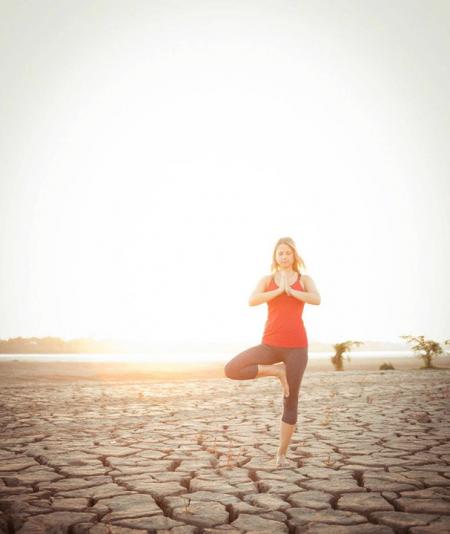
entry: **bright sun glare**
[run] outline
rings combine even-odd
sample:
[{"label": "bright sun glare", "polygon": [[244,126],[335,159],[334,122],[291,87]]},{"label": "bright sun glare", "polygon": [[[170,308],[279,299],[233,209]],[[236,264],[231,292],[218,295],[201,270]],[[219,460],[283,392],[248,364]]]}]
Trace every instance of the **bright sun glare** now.
[{"label": "bright sun glare", "polygon": [[[172,341],[259,343],[266,314],[265,306],[249,308],[246,301],[258,279],[269,272],[273,245],[280,236],[292,235],[322,295],[322,306],[305,306],[304,319],[310,340],[336,341],[348,338],[395,340],[402,334],[426,330],[431,335],[443,336],[449,301],[443,265],[448,264],[448,248],[442,246],[448,221],[439,148],[435,115],[420,119],[426,94],[418,91],[414,106],[404,98],[405,71],[400,57],[390,54],[396,35],[375,26],[361,29],[357,18],[348,21],[348,35],[331,15],[320,25],[313,10],[283,12],[265,5],[255,19],[250,3],[238,13],[218,13],[204,5],[200,13],[153,2],[138,16],[91,12],[86,20],[81,6],[71,16],[55,6],[58,34],[49,33],[42,13],[24,22],[23,49],[13,52],[6,70],[18,96],[11,100],[8,171],[10,181],[1,186],[9,202],[2,201],[3,214],[10,230],[3,240],[11,261],[2,267],[3,279],[13,280],[4,293],[4,335],[91,337],[161,342]],[[26,85],[20,77],[20,54],[26,54],[30,74]],[[408,75],[419,78],[426,56],[419,56]],[[420,281],[432,277],[435,290],[431,298]],[[5,38],[14,43],[14,21]],[[20,153],[12,145],[21,133]],[[417,264],[419,250],[429,261]],[[434,208],[421,219],[425,204]],[[405,47],[414,35],[404,34]],[[428,186],[431,171],[435,181]]]}]

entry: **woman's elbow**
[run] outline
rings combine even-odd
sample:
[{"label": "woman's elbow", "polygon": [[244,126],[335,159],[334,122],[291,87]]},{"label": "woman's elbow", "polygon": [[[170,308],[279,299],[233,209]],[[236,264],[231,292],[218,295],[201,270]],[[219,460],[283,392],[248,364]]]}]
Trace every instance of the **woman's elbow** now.
[{"label": "woman's elbow", "polygon": [[321,303],[321,296],[316,293],[312,295],[311,295],[310,299],[308,302],[313,305],[320,305]]}]

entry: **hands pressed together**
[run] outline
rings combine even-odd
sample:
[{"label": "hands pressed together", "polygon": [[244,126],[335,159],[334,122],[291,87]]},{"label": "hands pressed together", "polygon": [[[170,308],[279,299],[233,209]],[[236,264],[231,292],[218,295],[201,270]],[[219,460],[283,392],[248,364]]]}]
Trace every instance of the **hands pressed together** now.
[{"label": "hands pressed together", "polygon": [[288,280],[287,275],[284,271],[280,271],[280,283],[279,288],[289,296],[293,295],[292,294],[292,289],[289,284]]}]

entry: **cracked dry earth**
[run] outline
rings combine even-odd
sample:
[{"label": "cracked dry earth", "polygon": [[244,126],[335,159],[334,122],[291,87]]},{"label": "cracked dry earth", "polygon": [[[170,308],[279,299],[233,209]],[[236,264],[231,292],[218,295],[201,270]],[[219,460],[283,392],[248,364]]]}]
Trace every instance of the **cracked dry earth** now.
[{"label": "cracked dry earth", "polygon": [[286,533],[426,534],[450,532],[450,370],[371,372],[354,371],[305,373],[301,389],[298,424],[288,452],[289,466],[274,468],[273,459],[278,443],[282,395],[279,383],[270,378],[248,381],[221,379],[155,382],[123,381],[103,382],[45,380],[25,383],[4,381],[1,391],[0,486],[0,533],[133,534],[151,532],[180,534],[261,532]]}]

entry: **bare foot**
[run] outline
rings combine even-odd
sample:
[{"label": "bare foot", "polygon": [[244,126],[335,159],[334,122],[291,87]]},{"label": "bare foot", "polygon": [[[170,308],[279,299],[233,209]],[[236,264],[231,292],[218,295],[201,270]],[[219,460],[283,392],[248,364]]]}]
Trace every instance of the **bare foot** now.
[{"label": "bare foot", "polygon": [[277,365],[275,366],[279,369],[279,373],[277,375],[282,385],[284,392],[284,396],[287,397],[289,396],[289,387],[286,375],[286,367],[284,363],[280,364],[282,365]]},{"label": "bare foot", "polygon": [[281,452],[277,451],[275,459],[275,463],[276,467],[285,467],[286,465],[286,458],[285,454],[281,454],[279,453]]}]

